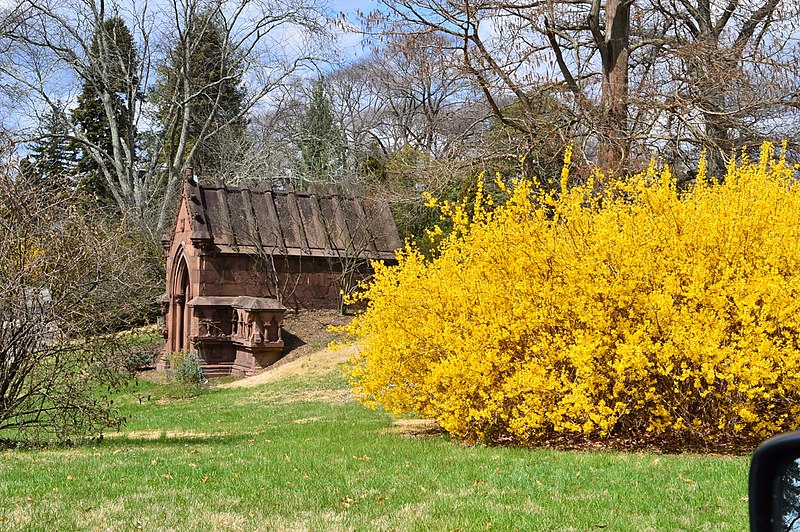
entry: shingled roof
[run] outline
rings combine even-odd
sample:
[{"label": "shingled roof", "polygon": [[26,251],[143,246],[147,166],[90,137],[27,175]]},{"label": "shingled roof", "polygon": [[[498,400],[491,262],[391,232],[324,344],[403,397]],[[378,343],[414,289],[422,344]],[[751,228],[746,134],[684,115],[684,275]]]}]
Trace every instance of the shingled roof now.
[{"label": "shingled roof", "polygon": [[210,247],[221,253],[254,253],[258,246],[272,255],[334,257],[353,256],[374,259],[393,259],[395,250],[401,246],[400,238],[387,203],[383,200],[335,195],[321,195],[274,189],[267,185],[230,187],[220,182],[211,186],[199,185],[189,178],[183,192],[189,215],[192,241],[200,245]]}]

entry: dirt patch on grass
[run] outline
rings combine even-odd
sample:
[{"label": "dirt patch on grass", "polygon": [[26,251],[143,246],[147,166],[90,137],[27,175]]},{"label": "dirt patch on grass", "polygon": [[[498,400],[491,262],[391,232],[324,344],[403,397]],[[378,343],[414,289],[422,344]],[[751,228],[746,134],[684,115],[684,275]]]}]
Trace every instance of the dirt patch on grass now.
[{"label": "dirt patch on grass", "polygon": [[133,431],[129,432],[112,433],[105,436],[111,438],[125,438],[133,440],[149,440],[170,439],[205,439],[227,435],[227,433],[215,433],[183,431]]},{"label": "dirt patch on grass", "polygon": [[213,530],[245,530],[248,521],[246,516],[240,515],[233,512],[214,512],[209,515],[207,523],[208,527]]},{"label": "dirt patch on grass", "polygon": [[320,421],[323,419],[320,417],[309,417],[311,418],[306,418],[298,419],[291,421],[291,423],[296,424],[300,424],[300,425],[304,424],[315,423]]},{"label": "dirt patch on grass", "polygon": [[163,384],[167,383],[169,379],[167,373],[163,371],[151,370],[138,371],[135,376],[139,380]]},{"label": "dirt patch on grass", "polygon": [[382,432],[408,437],[415,437],[434,436],[446,433],[436,420],[428,419],[396,419],[392,426]]},{"label": "dirt patch on grass", "polygon": [[277,402],[281,404],[288,404],[300,402],[322,402],[340,404],[351,402],[355,400],[350,389],[333,389],[331,390],[314,390],[298,393],[294,393],[289,396],[281,396]]}]

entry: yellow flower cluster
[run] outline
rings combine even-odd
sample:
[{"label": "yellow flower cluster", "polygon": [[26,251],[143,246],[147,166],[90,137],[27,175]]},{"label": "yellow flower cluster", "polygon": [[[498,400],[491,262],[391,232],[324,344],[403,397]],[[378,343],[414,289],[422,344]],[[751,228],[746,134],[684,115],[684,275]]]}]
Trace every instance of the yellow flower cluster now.
[{"label": "yellow flower cluster", "polygon": [[472,206],[430,203],[454,223],[453,233],[440,237],[439,254],[429,261],[410,245],[398,254],[399,266],[375,265],[377,275],[359,296],[369,307],[348,326],[350,335],[363,341],[364,349],[349,365],[352,385],[364,404],[435,418],[452,434],[471,440],[532,442],[558,433],[595,437],[632,437],[641,440],[687,436],[712,442],[740,438],[757,438],[797,426],[800,419],[800,186],[794,178],[795,169],[766,144],[758,162],[743,156],[729,166],[723,185],[707,180],[702,164],[692,191],[678,192],[669,169],[652,164],[646,172],[624,180],[596,175],[596,180],[568,189],[565,169],[559,197],[538,195],[529,181],[514,183],[509,202],[495,208],[481,191]]}]

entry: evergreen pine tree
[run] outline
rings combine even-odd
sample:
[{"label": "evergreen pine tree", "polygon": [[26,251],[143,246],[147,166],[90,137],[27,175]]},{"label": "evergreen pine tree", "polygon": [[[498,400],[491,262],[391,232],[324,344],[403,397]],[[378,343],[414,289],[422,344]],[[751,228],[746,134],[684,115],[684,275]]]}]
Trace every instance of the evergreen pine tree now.
[{"label": "evergreen pine tree", "polygon": [[25,168],[45,186],[52,189],[70,188],[74,187],[73,175],[75,170],[76,153],[68,138],[68,127],[63,114],[63,106],[58,102],[55,109],[51,109],[42,119],[37,130],[37,139],[28,146],[29,153],[25,163]]},{"label": "evergreen pine tree", "polygon": [[[107,94],[111,101],[118,130],[122,137],[121,142],[135,150],[136,133],[132,124],[126,100],[130,93],[131,83],[137,86],[134,92],[138,92],[138,81],[135,76],[138,60],[133,38],[123,19],[116,17],[104,21],[102,29],[108,49],[102,50],[101,36],[95,35],[92,42],[90,61],[96,74],[89,79],[85,79],[77,106],[72,112],[72,117],[90,142],[99,147],[101,156],[110,167],[113,163],[113,144],[111,128],[102,95]],[[100,166],[92,155],[88,147],[80,143],[75,143],[78,154],[75,170],[79,180],[79,187],[89,197],[94,197],[102,206],[114,205],[114,200]]]},{"label": "evergreen pine tree", "polygon": [[243,138],[246,123],[242,115],[243,102],[245,95],[242,80],[242,69],[226,42],[226,34],[223,26],[212,13],[203,13],[191,20],[186,32],[189,41],[179,41],[171,54],[167,65],[161,68],[153,100],[161,109],[160,114],[172,157],[179,142],[181,119],[175,124],[167,124],[167,117],[175,114],[177,105],[178,116],[182,115],[184,101],[190,106],[186,153],[195,148],[191,163],[205,176],[215,175],[220,171],[221,161],[226,143]]},{"label": "evergreen pine tree", "polygon": [[320,78],[315,82],[310,100],[301,126],[300,147],[303,170],[308,180],[333,181],[343,165],[344,145],[342,135],[334,120],[331,103],[326,93],[324,79]]}]

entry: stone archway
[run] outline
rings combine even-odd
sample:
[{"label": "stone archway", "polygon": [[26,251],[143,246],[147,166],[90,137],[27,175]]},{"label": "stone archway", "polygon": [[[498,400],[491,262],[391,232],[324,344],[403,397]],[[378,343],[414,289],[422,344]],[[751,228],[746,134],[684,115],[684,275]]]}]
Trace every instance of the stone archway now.
[{"label": "stone archway", "polygon": [[179,253],[174,271],[171,297],[172,301],[172,311],[170,319],[169,336],[169,350],[173,352],[186,350],[189,346],[190,318],[190,310],[188,304],[191,298],[191,287],[187,262],[183,253]]}]

